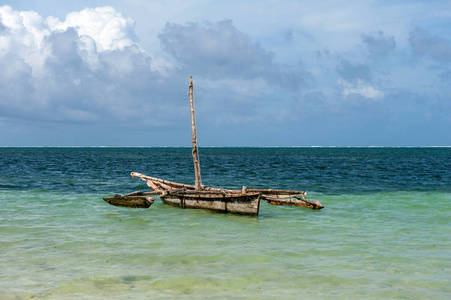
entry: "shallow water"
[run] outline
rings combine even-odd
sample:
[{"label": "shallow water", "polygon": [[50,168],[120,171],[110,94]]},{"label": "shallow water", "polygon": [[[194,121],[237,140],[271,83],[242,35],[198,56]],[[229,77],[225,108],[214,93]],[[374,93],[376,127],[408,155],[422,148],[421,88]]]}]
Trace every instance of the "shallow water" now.
[{"label": "shallow water", "polygon": [[223,148],[201,149],[201,160],[204,184],[232,188],[241,186],[304,189],[309,191],[309,199],[319,199],[326,209],[318,211],[303,208],[277,207],[262,202],[258,218],[215,213],[201,210],[185,210],[165,205],[158,201],[148,209],[135,209],[110,206],[100,199],[105,195],[146,189],[144,183],[128,176],[131,170],[175,181],[193,183],[189,148],[0,148],[0,299],[98,299],[191,299],[195,298],[286,299],[382,299],[449,299],[451,295],[451,229],[451,148],[333,148]]}]

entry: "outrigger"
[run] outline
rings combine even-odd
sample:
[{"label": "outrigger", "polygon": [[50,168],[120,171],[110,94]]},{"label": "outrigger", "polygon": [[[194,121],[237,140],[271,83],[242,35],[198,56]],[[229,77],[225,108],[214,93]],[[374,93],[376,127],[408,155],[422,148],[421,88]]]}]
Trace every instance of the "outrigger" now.
[{"label": "outrigger", "polygon": [[191,125],[192,147],[192,152],[195,174],[195,185],[189,185],[165,180],[149,176],[136,172],[131,172],[131,177],[136,177],[146,182],[152,190],[147,192],[138,191],[121,196],[117,194],[113,197],[106,197],[102,199],[112,205],[128,207],[147,208],[151,206],[158,197],[166,204],[182,208],[191,208],[206,209],[219,212],[258,216],[260,200],[263,200],[272,205],[282,205],[304,207],[315,209],[322,209],[324,206],[318,201],[305,199],[307,192],[303,191],[297,191],[273,189],[249,189],[245,186],[240,190],[232,190],[209,187],[202,184],[199,159],[199,153],[197,143],[197,133],[194,100],[193,81],[190,75],[189,93]]}]

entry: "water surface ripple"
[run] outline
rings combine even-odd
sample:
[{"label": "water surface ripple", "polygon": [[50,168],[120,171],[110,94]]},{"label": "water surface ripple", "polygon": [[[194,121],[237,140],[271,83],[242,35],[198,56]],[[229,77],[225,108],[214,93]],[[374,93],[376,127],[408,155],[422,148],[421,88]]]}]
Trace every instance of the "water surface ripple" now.
[{"label": "water surface ripple", "polygon": [[451,299],[451,229],[451,148],[200,148],[203,181],[206,185],[234,188],[241,186],[283,188],[308,190],[310,198],[319,200],[327,207],[320,211],[299,208],[276,207],[262,202],[258,218],[213,213],[200,210],[185,210],[169,207],[158,201],[147,210],[113,207],[101,200],[101,196],[147,189],[141,180],[129,178],[129,172],[134,171],[179,182],[194,183],[190,148],[0,148],[0,299],[150,299],[333,299]]}]

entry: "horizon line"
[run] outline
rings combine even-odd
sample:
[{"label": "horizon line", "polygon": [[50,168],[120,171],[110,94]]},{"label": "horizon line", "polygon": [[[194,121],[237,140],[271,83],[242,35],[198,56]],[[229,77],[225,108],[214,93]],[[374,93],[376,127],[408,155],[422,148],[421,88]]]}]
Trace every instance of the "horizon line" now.
[{"label": "horizon line", "polygon": [[[447,145],[437,146],[439,145],[425,146],[380,146],[376,145],[368,146],[337,146],[333,145],[327,146],[314,145],[312,146],[199,146],[199,148],[451,148],[451,145],[445,146]],[[77,146],[71,145],[73,146],[0,146],[0,148],[191,148],[191,146]]]}]

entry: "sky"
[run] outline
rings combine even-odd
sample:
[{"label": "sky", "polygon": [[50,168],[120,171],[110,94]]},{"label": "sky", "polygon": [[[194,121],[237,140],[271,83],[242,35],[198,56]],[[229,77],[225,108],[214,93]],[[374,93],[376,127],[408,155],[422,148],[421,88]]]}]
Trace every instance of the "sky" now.
[{"label": "sky", "polygon": [[173,0],[164,1],[50,0],[0,0],[0,146],[191,146],[188,96],[189,76],[193,76],[199,146],[451,146],[451,1],[365,1],[289,1],[261,0],[257,1]]}]

